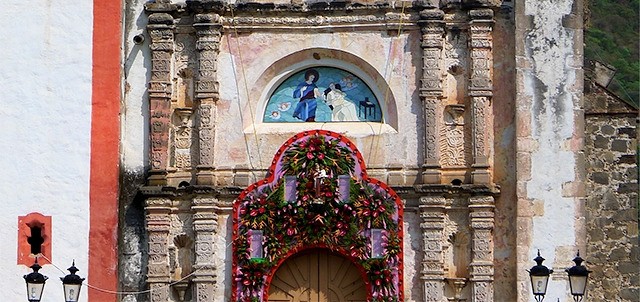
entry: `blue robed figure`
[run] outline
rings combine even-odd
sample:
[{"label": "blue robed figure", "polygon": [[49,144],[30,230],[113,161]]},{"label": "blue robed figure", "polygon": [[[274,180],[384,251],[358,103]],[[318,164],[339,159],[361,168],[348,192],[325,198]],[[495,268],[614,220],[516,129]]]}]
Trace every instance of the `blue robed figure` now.
[{"label": "blue robed figure", "polygon": [[314,69],[310,69],[305,72],[304,81],[297,86],[293,93],[293,98],[298,98],[300,99],[293,113],[293,117],[294,117],[306,122],[315,122],[316,111],[317,107],[317,102],[316,98],[320,96],[319,90],[315,83],[319,80],[319,73]]}]

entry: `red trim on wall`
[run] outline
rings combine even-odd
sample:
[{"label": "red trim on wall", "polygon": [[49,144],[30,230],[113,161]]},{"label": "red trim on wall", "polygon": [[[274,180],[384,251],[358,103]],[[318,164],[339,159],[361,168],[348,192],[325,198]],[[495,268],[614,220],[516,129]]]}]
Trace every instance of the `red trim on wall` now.
[{"label": "red trim on wall", "polygon": [[[118,287],[117,277],[118,211],[119,151],[119,113],[120,97],[121,17],[121,0],[93,0],[93,38],[92,57],[93,61],[92,82],[91,150],[90,173],[90,215],[88,283],[107,290],[116,291]],[[117,296],[88,288],[88,301],[99,301],[104,302],[117,301]]]}]

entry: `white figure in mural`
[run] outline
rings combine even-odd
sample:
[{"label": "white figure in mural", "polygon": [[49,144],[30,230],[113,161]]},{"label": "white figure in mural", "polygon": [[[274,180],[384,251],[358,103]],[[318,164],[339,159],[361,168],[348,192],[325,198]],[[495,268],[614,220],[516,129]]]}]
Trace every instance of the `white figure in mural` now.
[{"label": "white figure in mural", "polygon": [[342,122],[347,121],[359,121],[356,108],[354,103],[350,101],[346,98],[346,93],[343,92],[340,84],[331,83],[328,88],[325,92],[325,100],[327,104],[331,108],[332,112],[332,121],[338,121]]}]

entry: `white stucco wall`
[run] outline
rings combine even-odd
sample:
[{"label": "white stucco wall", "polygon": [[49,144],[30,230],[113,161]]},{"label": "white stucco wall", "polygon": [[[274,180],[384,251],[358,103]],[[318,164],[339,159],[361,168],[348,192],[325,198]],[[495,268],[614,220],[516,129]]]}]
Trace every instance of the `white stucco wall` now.
[{"label": "white stucco wall", "polygon": [[[0,85],[4,91],[0,95],[0,123],[3,150],[0,159],[0,195],[3,199],[0,214],[0,268],[4,301],[26,301],[26,287],[22,276],[32,271],[23,265],[17,265],[18,217],[37,212],[52,217],[52,261],[64,270],[70,266],[74,258],[80,275],[87,278],[89,215],[89,177],[91,116],[92,38],[92,1],[37,0],[33,1],[8,0],[0,2],[0,35],[2,41],[0,61]],[[45,265],[41,272],[49,278],[44,290],[43,301],[63,301],[61,277],[69,273],[60,271],[51,265]],[[82,289],[81,301],[86,301],[86,289]]]}]

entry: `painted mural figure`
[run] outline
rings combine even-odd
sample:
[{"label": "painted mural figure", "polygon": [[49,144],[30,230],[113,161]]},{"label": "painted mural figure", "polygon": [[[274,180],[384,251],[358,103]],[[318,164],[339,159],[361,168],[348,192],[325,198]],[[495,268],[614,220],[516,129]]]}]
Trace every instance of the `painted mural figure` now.
[{"label": "painted mural figure", "polygon": [[293,116],[294,117],[306,122],[315,122],[317,103],[316,98],[321,97],[316,83],[319,78],[319,73],[314,69],[310,69],[305,72],[304,81],[297,86],[293,93],[293,97],[300,99],[294,111]]},{"label": "painted mural figure", "polygon": [[342,122],[347,121],[359,121],[355,104],[350,101],[346,98],[346,93],[342,91],[341,85],[339,84],[330,83],[329,88],[325,92],[325,99],[327,104],[331,108],[332,112],[332,121],[338,121]]}]

